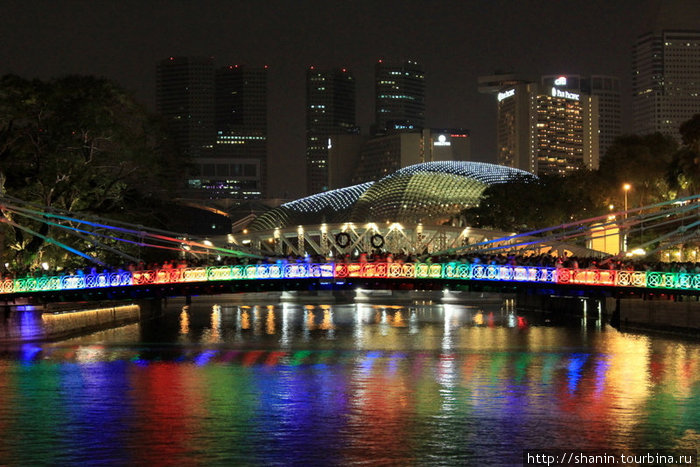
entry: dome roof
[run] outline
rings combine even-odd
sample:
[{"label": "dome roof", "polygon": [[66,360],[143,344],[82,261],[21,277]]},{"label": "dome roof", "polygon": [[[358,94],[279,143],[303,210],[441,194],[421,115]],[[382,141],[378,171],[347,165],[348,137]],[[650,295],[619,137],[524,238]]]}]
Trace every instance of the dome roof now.
[{"label": "dome roof", "polygon": [[438,161],[413,165],[401,169],[375,182],[370,182],[316,194],[287,203],[260,216],[249,226],[253,230],[271,230],[277,227],[283,228],[288,226],[352,221],[363,222],[378,221],[405,222],[438,222],[478,204],[484,189],[491,184],[502,183],[535,176],[522,170],[487,163],[463,161]]},{"label": "dome roof", "polygon": [[352,207],[356,201],[374,182],[365,183],[319,193],[283,204],[278,208],[270,210],[253,221],[249,227],[253,230],[269,230],[279,227],[285,227],[289,225],[302,225],[311,223],[330,222],[342,222],[346,220]]},{"label": "dome roof", "polygon": [[351,214],[352,220],[360,222],[370,221],[427,222],[445,220],[466,208],[478,205],[481,196],[486,187],[492,184],[508,182],[524,177],[532,177],[530,173],[520,170],[488,163],[463,161],[439,161],[413,165],[401,169],[377,182],[362,194],[355,204]]}]

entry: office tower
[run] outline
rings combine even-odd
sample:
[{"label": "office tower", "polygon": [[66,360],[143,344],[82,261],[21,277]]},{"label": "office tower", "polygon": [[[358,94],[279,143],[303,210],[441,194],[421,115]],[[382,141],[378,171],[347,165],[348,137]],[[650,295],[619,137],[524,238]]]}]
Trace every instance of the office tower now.
[{"label": "office tower", "polygon": [[351,72],[345,68],[332,70],[320,70],[313,66],[307,70],[306,83],[306,156],[307,178],[307,192],[311,194],[327,190],[329,186],[328,175],[328,164],[329,136],[336,134],[350,133],[356,131],[355,114],[355,81]]},{"label": "office tower", "polygon": [[538,174],[552,174],[565,175],[581,168],[596,169],[599,161],[598,96],[586,95],[580,91],[580,80],[560,76],[556,77],[543,77],[540,84],[535,83],[519,84],[503,89],[495,95],[498,107],[497,131],[498,163]]},{"label": "office tower", "polygon": [[700,2],[681,0],[664,0],[655,2],[649,16],[650,20],[633,46],[632,83],[633,131],[639,134],[645,134],[657,132],[670,136],[680,142],[679,126],[700,111],[700,25],[698,21],[700,17]]},{"label": "office tower", "polygon": [[521,82],[501,88],[500,92],[496,92],[497,108],[496,136],[497,144],[497,160],[498,164],[521,169],[533,173],[537,173],[536,159],[530,155],[531,139],[531,95],[537,95],[537,84]]},{"label": "office tower", "polygon": [[215,80],[216,97],[215,112],[216,144],[214,170],[208,170],[209,176],[215,177],[218,188],[224,196],[246,199],[264,197],[267,191],[267,66],[259,68],[231,65],[216,69]]},{"label": "office tower", "polygon": [[156,68],[156,109],[164,118],[177,148],[185,154],[194,158],[204,156],[212,150],[214,142],[214,68],[213,59],[206,57],[170,57],[159,62]]},{"label": "office tower", "polygon": [[570,90],[567,85],[567,81],[559,79],[551,86],[543,81],[541,88],[531,99],[531,136],[530,157],[536,159],[537,175],[566,175],[581,168],[594,169],[598,167],[599,158],[598,107],[598,98]]},{"label": "office tower", "polygon": [[620,82],[617,77],[600,75],[593,75],[582,78],[581,89],[582,93],[598,97],[598,119],[599,141],[599,157],[603,157],[616,138],[622,135],[622,118],[621,101]]},{"label": "office tower", "polygon": [[398,64],[392,64],[379,60],[375,67],[375,121],[373,133],[378,134],[421,129],[425,126],[425,73],[422,66],[411,60]]},{"label": "office tower", "polygon": [[615,139],[621,135],[621,126],[622,122],[620,84],[619,79],[611,76],[597,75],[583,76],[571,74],[567,75],[545,75],[540,79],[545,89],[555,86],[585,96],[597,96],[598,104],[598,113],[597,118],[599,137],[599,154],[601,158]]},{"label": "office tower", "polygon": [[[639,36],[633,48],[633,129],[635,133],[644,134],[659,132],[672,137],[680,142],[679,128],[681,124],[700,111],[700,26],[698,20],[700,13],[697,2],[688,2],[678,11],[694,19],[694,23],[685,24],[693,29],[656,29]],[[672,26],[678,23],[667,21],[668,25]],[[667,17],[661,16],[661,22]],[[664,23],[657,26],[664,27]]]},{"label": "office tower", "polygon": [[335,135],[330,138],[332,144],[329,153],[329,177],[331,190],[354,184],[377,180],[402,168],[419,163],[441,161],[470,161],[471,141],[469,130],[462,128],[438,129],[425,128],[420,130],[398,132],[385,135],[378,135],[371,137],[356,135]]}]

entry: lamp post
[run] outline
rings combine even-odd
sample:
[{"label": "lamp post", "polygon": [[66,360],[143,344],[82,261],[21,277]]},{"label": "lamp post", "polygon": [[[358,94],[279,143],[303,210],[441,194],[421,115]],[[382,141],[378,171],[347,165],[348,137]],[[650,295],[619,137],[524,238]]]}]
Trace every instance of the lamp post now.
[{"label": "lamp post", "polygon": [[[622,186],[624,193],[624,214],[625,224],[628,216],[627,212],[628,208],[628,193],[631,188],[631,184],[626,183]],[[623,238],[623,251],[627,252],[627,226],[625,225],[625,232]]]}]

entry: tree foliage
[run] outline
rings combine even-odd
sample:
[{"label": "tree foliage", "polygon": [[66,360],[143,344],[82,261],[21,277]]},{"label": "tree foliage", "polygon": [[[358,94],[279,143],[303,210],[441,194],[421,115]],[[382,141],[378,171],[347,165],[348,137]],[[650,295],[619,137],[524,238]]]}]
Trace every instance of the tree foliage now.
[{"label": "tree foliage", "polygon": [[644,135],[628,135],[618,138],[601,159],[599,169],[595,171],[580,170],[564,177],[543,176],[538,178],[527,177],[513,183],[493,185],[485,189],[480,206],[462,211],[463,221],[470,225],[522,232],[598,216],[608,211],[611,204],[615,210],[623,210],[625,195],[624,184],[631,184],[628,194],[628,208],[640,207],[700,192],[700,113],[681,125],[680,129],[683,145],[679,148],[674,139],[659,133]]},{"label": "tree foliage", "polygon": [[468,224],[508,231],[530,231],[550,226],[566,223],[582,215],[593,214],[595,205],[595,192],[587,190],[586,180],[590,179],[590,174],[584,170],[575,177],[567,178],[557,176],[525,177],[510,183],[490,185],[485,191],[478,207],[468,209],[463,212],[464,220]]},{"label": "tree foliage", "polygon": [[[0,194],[32,202],[41,207],[61,209],[80,215],[99,215],[152,225],[157,219],[155,211],[160,200],[167,199],[182,182],[186,162],[171,149],[158,120],[137,103],[132,96],[110,81],[90,76],[70,76],[49,81],[29,80],[11,75],[0,78]],[[7,227],[3,230],[5,246],[11,246],[17,255],[17,260],[27,265],[37,261],[48,248],[46,242],[36,236],[30,238],[20,229]],[[45,223],[36,223],[30,227],[43,235],[61,236]],[[14,222],[28,222],[15,216]],[[7,218],[13,216],[5,211]]]},{"label": "tree foliage", "polygon": [[692,118],[681,125],[679,130],[682,138],[683,145],[680,150],[675,153],[669,165],[668,176],[669,182],[672,188],[676,190],[682,195],[691,195],[700,192],[700,114],[696,114]]},{"label": "tree foliage", "polygon": [[622,207],[624,198],[623,184],[629,183],[632,187],[628,194],[629,198],[629,206],[643,206],[669,199],[672,195],[667,175],[669,166],[677,149],[677,143],[671,138],[658,133],[646,135],[627,135],[616,139],[602,159],[598,173],[611,204]]}]

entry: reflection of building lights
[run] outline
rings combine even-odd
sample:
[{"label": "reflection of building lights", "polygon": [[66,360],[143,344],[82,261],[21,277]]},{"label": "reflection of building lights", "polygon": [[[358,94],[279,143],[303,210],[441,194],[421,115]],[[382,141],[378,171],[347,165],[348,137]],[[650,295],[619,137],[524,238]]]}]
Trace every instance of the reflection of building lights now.
[{"label": "reflection of building lights", "polygon": [[180,334],[183,335],[187,335],[189,332],[189,318],[188,311],[189,307],[188,306],[184,306],[180,314]]},{"label": "reflection of building lights", "polygon": [[269,335],[274,335],[275,333],[275,320],[273,307],[268,307],[266,321],[266,333]]}]

